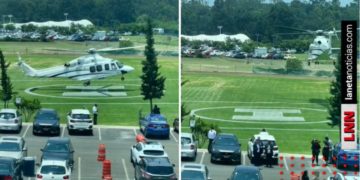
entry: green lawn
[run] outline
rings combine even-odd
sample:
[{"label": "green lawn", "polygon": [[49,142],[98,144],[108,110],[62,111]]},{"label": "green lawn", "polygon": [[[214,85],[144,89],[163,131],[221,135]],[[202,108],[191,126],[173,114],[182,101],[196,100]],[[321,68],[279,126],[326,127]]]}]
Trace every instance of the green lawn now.
[{"label": "green lawn", "polygon": [[[95,98],[91,99],[69,98],[61,98],[61,95],[66,85],[77,85],[82,86],[82,82],[74,80],[62,78],[34,78],[25,76],[17,66],[17,59],[16,55],[11,53],[24,48],[31,44],[37,47],[28,47],[32,50],[27,54],[22,54],[22,58],[30,65],[35,68],[39,69],[63,64],[80,56],[68,54],[62,55],[56,53],[52,54],[39,54],[35,51],[44,47],[48,47],[49,43],[7,43],[1,42],[0,46],[5,52],[5,56],[6,60],[11,62],[9,72],[15,91],[21,96],[32,99],[37,97],[41,102],[43,108],[53,108],[59,111],[62,122],[65,122],[65,115],[73,108],[86,108],[90,109],[95,102],[99,105],[99,120],[100,124],[133,125],[137,125],[138,115],[139,110],[142,110],[144,113],[149,112],[149,105],[148,101],[144,101],[140,95],[140,88],[141,82],[140,78],[142,65],[141,62],[145,57],[141,55],[103,55],[106,57],[117,59],[124,64],[129,65],[135,68],[134,72],[125,75],[125,81],[121,81],[119,76],[112,77],[101,80],[95,80],[91,81],[91,85],[97,86],[118,85],[124,85],[128,96],[138,96],[131,98]],[[159,56],[158,61],[161,66],[160,72],[167,78],[165,86],[166,89],[165,96],[159,100],[155,98],[154,103],[159,105],[163,114],[167,117],[170,122],[178,115],[178,57]],[[40,94],[56,96],[58,97],[45,97],[30,95],[24,92],[25,89],[37,86],[54,86],[56,87],[46,87],[33,91]],[[81,44],[70,42],[54,42],[57,48],[82,48]]]},{"label": "green lawn", "polygon": [[[330,78],[288,75],[258,74],[252,73],[250,65],[243,61],[238,61],[226,58],[196,59],[192,59],[184,58],[182,62],[183,67],[189,68],[194,65],[203,64],[210,64],[215,66],[226,66],[243,68],[242,72],[199,71],[187,69],[182,72],[182,80],[190,80],[182,88],[182,100],[186,105],[189,110],[200,110],[195,112],[197,116],[202,116],[205,121],[219,125],[223,132],[236,133],[243,146],[242,150],[246,150],[248,138],[257,133],[263,128],[267,128],[270,134],[274,135],[282,152],[310,154],[310,142],[313,138],[322,139],[326,136],[332,138],[334,142],[339,142],[338,126],[333,128],[326,124],[328,114],[326,108],[328,104]],[[262,121],[241,121],[233,120],[232,116],[242,114],[233,111],[235,108],[252,109],[296,109],[301,111],[301,114],[284,114],[285,117],[294,116],[299,116],[305,119],[305,123],[292,123],[280,121],[276,122]],[[277,61],[264,61],[263,64],[274,66],[281,66],[281,62]],[[183,130],[188,131],[189,122],[187,116],[183,124]],[[325,70],[331,67],[317,67]]]}]

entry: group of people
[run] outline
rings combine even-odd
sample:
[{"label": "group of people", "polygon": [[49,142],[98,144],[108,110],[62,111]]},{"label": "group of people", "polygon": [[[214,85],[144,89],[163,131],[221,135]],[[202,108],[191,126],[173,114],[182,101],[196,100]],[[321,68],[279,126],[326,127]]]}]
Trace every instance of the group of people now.
[{"label": "group of people", "polygon": [[[322,154],[324,158],[326,165],[332,160],[330,158],[331,154],[333,145],[331,140],[327,137],[326,136],[323,142],[324,146],[322,150]],[[312,159],[312,163],[313,165],[315,161],[317,166],[318,164],[319,166],[318,162],[319,161],[318,159],[321,149],[320,141],[316,139],[314,139],[311,141]]]},{"label": "group of people", "polygon": [[[256,166],[261,164],[263,159],[263,155],[265,155],[265,163],[266,167],[272,167],[273,158],[273,152],[274,148],[272,143],[269,142],[264,145],[260,139],[260,137],[258,137],[253,144],[253,156],[254,154],[253,161],[254,165],[256,165]],[[265,128],[261,131],[266,132]]]}]

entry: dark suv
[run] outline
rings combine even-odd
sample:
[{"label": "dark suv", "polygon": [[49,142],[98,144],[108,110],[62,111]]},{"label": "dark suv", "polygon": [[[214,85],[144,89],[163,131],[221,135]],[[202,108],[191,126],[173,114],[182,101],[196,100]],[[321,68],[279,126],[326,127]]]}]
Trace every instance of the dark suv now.
[{"label": "dark suv", "polygon": [[175,180],[177,179],[176,175],[174,171],[174,165],[172,165],[167,157],[143,157],[137,165],[136,163],[135,172],[135,179],[138,180],[156,179],[159,180]]},{"label": "dark suv", "polygon": [[69,162],[69,166],[72,167],[73,167],[74,161],[74,151],[70,138],[64,137],[65,138],[55,137],[51,137],[53,138],[49,138],[44,148],[41,149],[42,153],[41,160],[45,159],[60,160],[65,160]]},{"label": "dark suv", "polygon": [[3,180],[18,180],[22,179],[21,172],[20,164],[18,163],[16,163],[16,159],[7,157],[0,157],[0,179]]},{"label": "dark suv", "polygon": [[54,134],[56,135],[60,135],[60,119],[57,112],[53,109],[40,109],[37,113],[34,120],[33,125],[33,134],[46,133]]},{"label": "dark suv", "polygon": [[211,162],[220,161],[235,162],[233,163],[241,164],[241,145],[238,141],[237,137],[233,134],[228,134],[222,133],[218,135],[217,135],[213,142],[212,141],[211,150]]}]

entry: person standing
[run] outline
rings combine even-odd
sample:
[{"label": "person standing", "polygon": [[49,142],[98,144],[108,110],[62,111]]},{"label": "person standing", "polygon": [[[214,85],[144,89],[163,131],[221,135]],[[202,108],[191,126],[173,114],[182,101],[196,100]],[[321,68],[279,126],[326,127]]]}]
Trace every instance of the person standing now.
[{"label": "person standing", "polygon": [[332,142],[326,135],[324,142],[323,140],[324,145],[322,153],[323,153],[324,160],[326,163],[327,165],[329,162],[330,153],[332,149]]},{"label": "person standing", "polygon": [[255,166],[259,165],[260,164],[261,152],[262,154],[260,138],[258,137],[255,141],[255,143],[253,145],[253,149],[254,161],[253,161]]},{"label": "person standing", "polygon": [[153,113],[156,114],[160,114],[160,109],[156,104],[153,109]]},{"label": "person standing", "polygon": [[272,144],[268,143],[265,147],[266,163],[266,167],[270,167],[271,169],[272,165],[272,160],[273,152],[273,148]]},{"label": "person standing", "polygon": [[309,180],[308,171],[306,170],[303,172],[303,176],[302,174],[301,180]]},{"label": "person standing", "polygon": [[313,165],[315,160],[316,161],[316,165],[318,165],[318,158],[320,151],[321,147],[319,141],[315,139],[314,138],[311,142],[312,156],[312,163]]},{"label": "person standing", "polygon": [[191,132],[193,133],[195,129],[196,122],[195,115],[192,115],[190,118],[189,124]]},{"label": "person standing", "polygon": [[208,141],[209,139],[208,148],[208,152],[211,153],[211,151],[212,143],[216,136],[216,131],[212,125],[211,128],[208,132]]},{"label": "person standing", "polygon": [[93,121],[94,125],[97,125],[98,113],[98,108],[97,104],[94,104],[93,108],[92,106],[93,117]]}]

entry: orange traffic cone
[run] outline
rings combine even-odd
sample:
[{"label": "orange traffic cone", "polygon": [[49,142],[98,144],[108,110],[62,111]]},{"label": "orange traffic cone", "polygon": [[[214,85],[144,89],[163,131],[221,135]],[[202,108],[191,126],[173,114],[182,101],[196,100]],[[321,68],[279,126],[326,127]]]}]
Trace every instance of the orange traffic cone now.
[{"label": "orange traffic cone", "polygon": [[103,163],[103,169],[102,178],[104,179],[110,176],[111,178],[111,161],[109,160],[104,160]]},{"label": "orange traffic cone", "polygon": [[138,134],[137,136],[136,134],[136,141],[137,143],[141,142],[145,142],[146,141],[144,136],[142,134]]},{"label": "orange traffic cone", "polygon": [[105,144],[100,144],[99,147],[98,151],[98,155],[97,160],[100,161],[104,161],[106,157],[106,153]]}]

